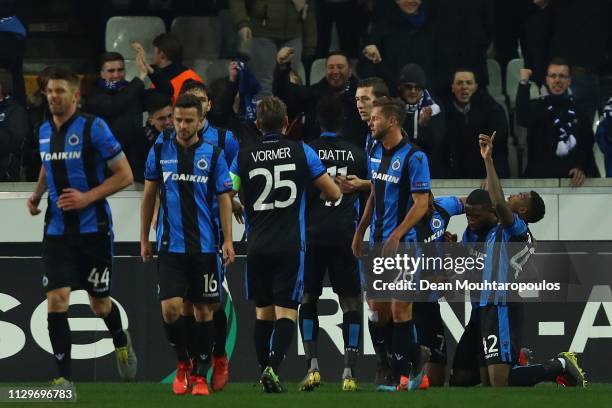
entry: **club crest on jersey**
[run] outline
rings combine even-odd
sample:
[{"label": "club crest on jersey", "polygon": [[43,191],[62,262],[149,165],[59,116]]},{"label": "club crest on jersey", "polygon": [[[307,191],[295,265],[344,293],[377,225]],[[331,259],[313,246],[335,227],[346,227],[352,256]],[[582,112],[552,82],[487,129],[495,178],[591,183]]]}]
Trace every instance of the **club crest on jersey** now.
[{"label": "club crest on jersey", "polygon": [[68,139],[68,143],[72,146],[74,146],[78,144],[80,140],[77,134],[72,134]]},{"label": "club crest on jersey", "polygon": [[198,169],[202,170],[206,170],[208,168],[208,164],[204,157],[201,158],[201,159],[197,161],[196,165]]},{"label": "club crest on jersey", "polygon": [[442,226],[442,222],[441,220],[437,218],[433,218],[431,221],[431,226],[433,229],[437,229],[441,227]]},{"label": "club crest on jersey", "polygon": [[401,167],[401,163],[399,159],[400,158],[396,158],[394,162],[392,164],[392,169],[396,171]]}]

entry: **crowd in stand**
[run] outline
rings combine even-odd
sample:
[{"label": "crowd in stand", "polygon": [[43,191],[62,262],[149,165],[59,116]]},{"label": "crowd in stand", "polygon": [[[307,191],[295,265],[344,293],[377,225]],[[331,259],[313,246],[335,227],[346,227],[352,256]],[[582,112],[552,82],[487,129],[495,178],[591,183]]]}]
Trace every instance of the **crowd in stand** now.
[{"label": "crowd in stand", "polygon": [[[344,106],[343,138],[365,147],[369,127],[361,118],[355,97],[360,80],[375,77],[385,80],[390,94],[402,98],[406,105],[405,136],[427,153],[433,178],[484,178],[485,172],[476,141],[479,134],[496,132],[495,166],[501,177],[510,177],[508,144],[515,143],[511,130],[519,126],[527,128],[527,162],[517,175],[530,178],[570,178],[575,186],[581,185],[586,177],[599,177],[592,149],[596,141],[605,158],[606,176],[612,176],[612,97],[612,27],[606,20],[612,13],[612,2],[605,0],[233,0],[215,3],[228,11],[239,40],[225,78],[205,84],[205,97],[212,101],[207,118],[214,126],[228,128],[243,142],[257,133],[252,123],[258,98],[272,93],[286,102],[291,122],[288,137],[309,141],[319,136],[320,128],[315,112],[318,101],[325,95],[338,95]],[[148,61],[142,44],[133,44],[138,75],[127,82],[124,55],[112,52],[101,56],[98,80],[81,104],[81,109],[104,119],[122,145],[137,181],[142,181],[145,157],[160,131],[172,126],[171,107],[185,84],[203,82],[197,72],[182,64],[182,46],[177,37],[169,33],[159,35],[153,42],[153,54]],[[49,116],[45,96],[45,70],[38,75],[38,90],[25,102],[21,68],[16,61],[23,52],[25,29],[11,10],[0,9],[0,65],[13,75],[0,74],[0,181],[36,180],[39,167],[37,129]],[[515,107],[508,118],[504,107],[488,93],[487,57],[494,56],[503,68],[521,49],[525,64],[518,87]],[[306,86],[293,69],[300,60],[306,68],[316,58],[326,58],[325,78]],[[333,22],[337,27],[340,50],[329,53]],[[540,88],[540,96],[532,100],[531,82]],[[598,112],[600,120],[595,134],[592,126]],[[3,51],[10,49],[21,50],[19,55]]]}]

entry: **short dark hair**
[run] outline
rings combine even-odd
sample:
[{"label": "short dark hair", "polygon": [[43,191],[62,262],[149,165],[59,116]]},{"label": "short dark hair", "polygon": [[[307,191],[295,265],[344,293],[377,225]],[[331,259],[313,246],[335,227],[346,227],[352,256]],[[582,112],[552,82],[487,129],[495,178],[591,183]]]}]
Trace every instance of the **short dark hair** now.
[{"label": "short dark hair", "polygon": [[347,62],[347,63],[350,67],[351,62],[350,57],[346,52],[339,50],[335,50],[337,51],[332,51],[327,54],[326,59],[326,65],[327,63],[328,59],[334,56],[341,56],[345,58]]},{"label": "short dark hair", "polygon": [[187,79],[183,84],[180,90],[179,94],[181,95],[186,93],[190,91],[201,91],[205,93],[209,99],[211,99],[211,95],[207,86],[203,82],[193,79]]},{"label": "short dark hair", "polygon": [[452,81],[454,82],[455,77],[457,73],[464,72],[471,73],[474,77],[476,83],[478,83],[478,79],[476,73],[474,69],[466,67],[460,67],[456,69],[455,69],[452,76]]},{"label": "short dark hair", "polygon": [[277,97],[273,96],[267,96],[262,98],[260,102],[257,105],[256,112],[257,118],[263,131],[266,132],[282,130],[284,118],[287,116],[287,108],[285,103]]},{"label": "short dark hair", "polygon": [[564,58],[559,57],[555,57],[550,60],[550,61],[547,66],[547,70],[551,65],[566,66],[567,66],[569,71],[569,73],[570,77],[572,73],[571,66],[568,60]]},{"label": "short dark hair", "polygon": [[101,70],[105,63],[114,61],[118,61],[125,62],[123,55],[117,52],[108,52],[103,54],[102,54],[100,58],[100,68]]},{"label": "short dark hair", "polygon": [[157,89],[150,89],[145,91],[145,95],[144,99],[145,103],[145,109],[148,113],[150,115],[166,107],[172,107],[172,102],[171,97],[161,91]]},{"label": "short dark hair", "polygon": [[324,131],[337,132],[341,130],[344,119],[344,111],[342,102],[339,97],[332,95],[328,95],[321,98],[317,104],[316,111],[317,109],[317,117],[322,130]]},{"label": "short dark hair", "polygon": [[184,94],[180,95],[175,103],[174,108],[180,108],[185,109],[196,108],[199,118],[203,115],[202,105],[199,99],[195,96],[191,94]]},{"label": "short dark hair", "polygon": [[54,67],[49,67],[47,81],[47,85],[49,80],[63,80],[67,81],[70,86],[77,89],[79,88],[79,78],[77,74],[73,71],[69,69],[63,67],[57,66],[52,66]]},{"label": "short dark hair", "polygon": [[489,192],[483,189],[475,189],[470,193],[466,199],[466,205],[472,205],[483,206],[493,208],[492,200],[491,200]]},{"label": "short dark hair", "polygon": [[167,59],[173,62],[180,62],[182,59],[183,48],[181,43],[178,37],[171,33],[162,33],[157,36],[153,41],[153,46],[158,48],[162,52],[164,53]]},{"label": "short dark hair", "polygon": [[400,129],[403,125],[405,120],[406,114],[406,110],[405,103],[399,98],[382,97],[375,100],[373,104],[374,107],[380,107],[382,112],[386,118],[393,116],[395,116],[398,122]]},{"label": "short dark hair", "polygon": [[367,88],[371,87],[375,98],[379,98],[385,96],[390,96],[389,88],[386,82],[382,78],[376,77],[370,77],[360,80],[358,83],[357,88]]},{"label": "short dark hair", "polygon": [[542,198],[537,192],[532,190],[530,193],[530,197],[529,204],[525,220],[529,223],[536,223],[545,217],[545,204]]}]

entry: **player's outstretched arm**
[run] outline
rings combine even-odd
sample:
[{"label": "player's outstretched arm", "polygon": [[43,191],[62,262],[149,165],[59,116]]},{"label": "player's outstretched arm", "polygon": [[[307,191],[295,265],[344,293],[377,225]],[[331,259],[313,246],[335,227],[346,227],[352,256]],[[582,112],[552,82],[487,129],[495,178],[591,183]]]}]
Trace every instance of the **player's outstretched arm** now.
[{"label": "player's outstretched arm", "polygon": [[223,261],[224,266],[227,266],[233,262],[235,257],[232,238],[232,198],[230,192],[225,192],[217,195],[219,206],[219,211],[224,240],[222,244]]},{"label": "player's outstretched arm", "polygon": [[312,182],[316,188],[320,190],[322,194],[322,199],[326,201],[330,201],[334,202],[340,199],[341,195],[340,189],[328,174],[324,173]]},{"label": "player's outstretched arm", "polygon": [[369,196],[367,201],[360,221],[356,229],[353,239],[352,246],[352,250],[355,257],[360,258],[362,255],[362,248],[363,238],[367,229],[369,224],[370,224],[373,210],[374,200],[374,190],[372,189]]},{"label": "player's outstretched arm", "polygon": [[29,212],[32,216],[38,215],[41,211],[38,207],[43,194],[47,189],[46,171],[43,165],[42,165],[39,173],[39,177],[33,193],[27,201],[27,205]]},{"label": "player's outstretched arm", "polygon": [[140,214],[141,222],[140,232],[141,254],[143,262],[146,262],[152,260],[153,251],[149,239],[149,234],[153,217],[158,187],[158,182],[155,181],[145,180],[143,195]]},{"label": "player's outstretched arm", "polygon": [[511,226],[514,222],[514,217],[510,208],[506,201],[500,181],[496,171],[492,156],[493,148],[493,144],[495,136],[495,131],[491,136],[480,134],[479,137],[479,142],[481,154],[484,161],[487,175],[486,183],[490,197],[498,215],[500,221],[503,226]]},{"label": "player's outstretched arm", "polygon": [[336,179],[343,194],[348,194],[353,193],[359,191],[370,191],[371,185],[371,181],[368,179],[362,179],[355,175],[351,175],[345,176],[337,175]]}]

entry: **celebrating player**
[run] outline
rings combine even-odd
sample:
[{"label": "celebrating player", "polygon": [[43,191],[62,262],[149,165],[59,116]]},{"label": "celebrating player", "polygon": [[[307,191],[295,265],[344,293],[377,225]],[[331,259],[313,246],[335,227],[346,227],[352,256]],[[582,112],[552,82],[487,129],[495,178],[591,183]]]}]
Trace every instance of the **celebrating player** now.
[{"label": "celebrating player", "polygon": [[[174,106],[174,125],[176,136],[165,138],[152,148],[147,159],[143,200],[141,207],[141,254],[144,261],[152,260],[152,249],[148,238],[152,219],[155,197],[159,188],[161,192],[161,202],[157,232],[159,295],[161,302],[164,325],[169,342],[175,351],[178,361],[178,366],[173,385],[173,392],[178,395],[187,393],[190,386],[192,395],[208,395],[209,391],[205,376],[210,364],[214,338],[213,313],[220,300],[221,284],[219,250],[219,231],[213,209],[214,196],[218,200],[220,220],[224,238],[221,248],[225,267],[234,260],[231,227],[231,192],[232,185],[223,151],[203,140],[197,133],[204,120],[201,104],[197,97],[190,95],[181,95]],[[193,304],[196,323],[195,338],[195,355],[189,356],[183,325],[180,316],[184,296]],[[193,383],[189,384],[188,375],[190,369],[194,377]],[[190,367],[190,356],[194,366]]]},{"label": "celebrating player", "polygon": [[256,302],[256,317],[254,337],[257,356],[262,372],[260,380],[266,392],[275,393],[283,391],[277,372],[291,343],[297,317],[297,308],[301,300],[304,269],[306,188],[310,182],[322,192],[322,198],[333,203],[341,198],[340,190],[334,183],[314,151],[307,145],[285,139],[282,134],[288,125],[286,105],[277,97],[264,97],[257,106],[257,125],[264,135],[262,139],[241,149],[231,168],[234,190],[239,192],[248,219],[247,240],[247,296]]},{"label": "celebrating player", "polygon": [[[48,204],[45,219],[42,259],[44,268],[43,284],[47,297],[49,335],[59,373],[53,384],[59,387],[72,388],[71,361],[71,333],[68,321],[69,300],[72,289],[83,288],[88,292],[90,305],[95,315],[102,318],[112,336],[115,348],[119,373],[122,379],[131,380],[136,376],[137,361],[128,332],[122,326],[119,310],[110,299],[112,276],[113,237],[111,211],[105,198],[132,183],[133,176],[127,160],[119,144],[104,121],[99,118],[77,112],[77,104],[80,96],[78,76],[62,68],[50,69],[46,94],[52,118],[41,125],[39,133],[40,153],[42,164],[35,190],[26,203],[31,216],[39,214],[38,206],[44,192],[49,189]],[[105,178],[107,167],[112,174]]]},{"label": "celebrating player", "polygon": [[[359,192],[345,194],[336,202],[320,200],[318,190],[312,186],[308,190],[306,267],[304,277],[304,292],[299,312],[299,324],[308,365],[308,371],[300,386],[301,390],[309,391],[320,385],[320,376],[318,362],[317,341],[319,329],[317,302],[322,292],[324,276],[328,273],[334,292],[338,294],[341,308],[343,312],[344,364],[342,390],[353,391],[357,389],[357,383],[355,370],[360,348],[360,341],[362,328],[360,307],[361,303],[361,280],[357,260],[352,253],[351,244],[359,214]],[[342,126],[343,110],[341,102],[337,97],[328,96],[321,99],[317,107],[317,113],[322,132],[320,137],[312,141],[310,145],[326,167],[331,176],[355,176],[360,179],[365,179],[367,174],[365,154],[363,149],[343,139],[338,133]]]},{"label": "celebrating player", "polygon": [[[370,244],[383,244],[382,255],[386,257],[395,255],[400,242],[416,242],[415,225],[424,217],[428,209],[430,182],[427,158],[424,153],[407,141],[403,136],[401,130],[405,115],[405,106],[399,99],[381,98],[375,101],[370,121],[370,128],[375,141],[369,159],[369,167],[372,184],[372,190],[353,240],[352,247],[355,255],[360,258],[363,237],[369,224],[371,233]],[[393,376],[397,390],[418,389],[421,379],[421,349],[414,343],[412,323],[412,303],[392,298],[391,307],[393,329],[391,343]],[[385,303],[372,302],[374,312]],[[413,373],[409,372],[411,362]]]}]

